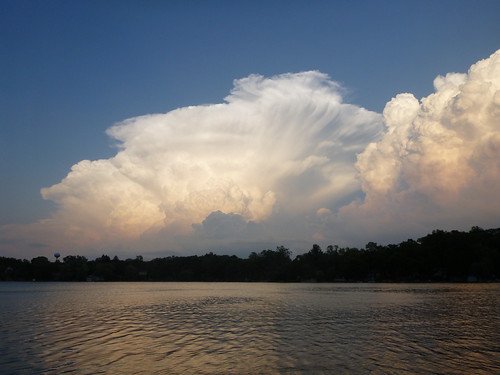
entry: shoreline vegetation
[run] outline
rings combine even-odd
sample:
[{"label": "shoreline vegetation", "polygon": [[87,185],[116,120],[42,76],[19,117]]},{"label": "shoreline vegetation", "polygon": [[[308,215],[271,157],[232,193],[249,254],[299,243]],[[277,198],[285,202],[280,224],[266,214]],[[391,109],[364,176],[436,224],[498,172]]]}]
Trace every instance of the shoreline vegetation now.
[{"label": "shoreline vegetation", "polygon": [[245,260],[236,256],[218,255],[211,252],[200,256],[170,256],[146,261],[140,255],[133,259],[120,260],[116,255],[111,259],[107,254],[93,260],[78,255],[69,255],[53,262],[42,255],[31,260],[0,257],[0,281],[189,281],[212,282],[496,282],[500,281],[500,228],[490,229],[472,227],[469,232],[436,230],[416,241],[410,239],[399,244],[381,245],[370,241],[363,249],[330,245],[325,250],[315,243],[307,253],[298,255],[292,259],[290,250],[282,245],[273,250],[263,250],[259,253],[253,252]]}]

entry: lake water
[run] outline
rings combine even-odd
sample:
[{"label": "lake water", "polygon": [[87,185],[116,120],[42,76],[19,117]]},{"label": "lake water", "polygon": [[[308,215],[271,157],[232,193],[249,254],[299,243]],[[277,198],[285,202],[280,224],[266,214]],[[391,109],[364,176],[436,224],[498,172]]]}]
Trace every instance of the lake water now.
[{"label": "lake water", "polygon": [[500,284],[284,284],[262,283],[28,283],[2,282],[0,286],[0,374],[311,374],[500,374]]}]

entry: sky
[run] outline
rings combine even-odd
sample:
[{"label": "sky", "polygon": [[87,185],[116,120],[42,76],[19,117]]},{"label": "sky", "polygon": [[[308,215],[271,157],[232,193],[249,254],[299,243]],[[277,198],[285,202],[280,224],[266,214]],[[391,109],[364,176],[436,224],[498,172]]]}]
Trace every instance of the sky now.
[{"label": "sky", "polygon": [[39,1],[7,0],[0,3],[0,255],[28,259],[41,255],[49,257],[55,252],[93,257],[105,254],[123,257],[142,255],[146,258],[213,253],[243,255],[284,244],[296,254],[309,250],[313,244],[363,247],[369,241],[387,244],[420,237],[435,229],[469,230],[472,226],[498,227],[500,222],[500,51],[500,1],[148,1]]}]

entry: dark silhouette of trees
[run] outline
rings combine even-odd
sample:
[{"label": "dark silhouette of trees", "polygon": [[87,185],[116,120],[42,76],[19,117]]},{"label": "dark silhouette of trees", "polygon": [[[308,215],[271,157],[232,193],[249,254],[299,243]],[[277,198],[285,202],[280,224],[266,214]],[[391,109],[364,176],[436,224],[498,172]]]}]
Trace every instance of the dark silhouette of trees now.
[{"label": "dark silhouette of trees", "polygon": [[149,262],[148,275],[152,280],[171,281],[245,281],[245,277],[244,260],[234,256],[225,255],[221,256],[216,255],[211,252],[201,256],[177,257],[156,258]]},{"label": "dark silhouette of trees", "polygon": [[247,261],[247,270],[246,279],[249,281],[287,281],[290,277],[291,251],[283,246],[278,246],[276,250],[264,250],[259,253],[252,252]]},{"label": "dark silhouette of trees", "polygon": [[87,260],[85,257],[77,255],[77,256],[70,255],[63,258],[63,262],[60,266],[60,279],[64,281],[85,281],[88,275],[88,269]]},{"label": "dark silhouette of trees", "polygon": [[325,263],[327,259],[320,246],[316,244],[314,244],[309,252],[297,256],[294,261],[294,271],[297,281],[325,281]]},{"label": "dark silhouette of trees", "polygon": [[474,226],[469,232],[436,230],[416,241],[411,239],[398,244],[380,245],[371,241],[362,249],[329,245],[325,252],[317,243],[307,252],[292,259],[290,250],[283,246],[251,253],[247,259],[225,255],[217,255],[211,252],[201,256],[172,256],[145,261],[140,255],[133,259],[120,260],[116,255],[112,258],[105,254],[91,261],[82,256],[71,255],[64,257],[62,261],[52,262],[44,256],[34,257],[31,261],[0,257],[0,281],[24,281],[29,280],[48,281],[209,281],[330,282],[430,282],[498,281],[500,277],[500,229],[484,229]]},{"label": "dark silhouette of trees", "polygon": [[16,259],[14,258],[0,257],[0,280],[7,281],[12,281],[33,280],[33,268],[29,261]]},{"label": "dark silhouette of trees", "polygon": [[116,261],[111,259],[108,255],[102,255],[101,257],[97,258],[93,261],[89,262],[89,274],[91,279],[97,281],[102,281],[106,280],[111,281],[115,281],[119,279],[117,272]]},{"label": "dark silhouette of trees", "polygon": [[53,279],[53,275],[55,271],[55,264],[51,262],[45,256],[41,256],[32,259],[31,261],[32,269],[32,273],[33,279],[40,281],[47,281]]}]

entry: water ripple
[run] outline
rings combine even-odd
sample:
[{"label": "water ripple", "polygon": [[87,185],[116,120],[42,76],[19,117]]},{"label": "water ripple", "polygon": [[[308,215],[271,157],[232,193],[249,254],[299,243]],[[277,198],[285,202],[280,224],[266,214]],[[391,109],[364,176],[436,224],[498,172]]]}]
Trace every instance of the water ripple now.
[{"label": "water ripple", "polygon": [[500,290],[497,285],[300,284],[255,284],[153,283],[59,284],[6,283],[0,285],[2,315],[0,319],[0,373],[8,375],[29,374],[271,374],[333,373],[346,374],[403,374],[426,373],[483,374],[500,373],[499,354],[500,332],[498,299]]}]

